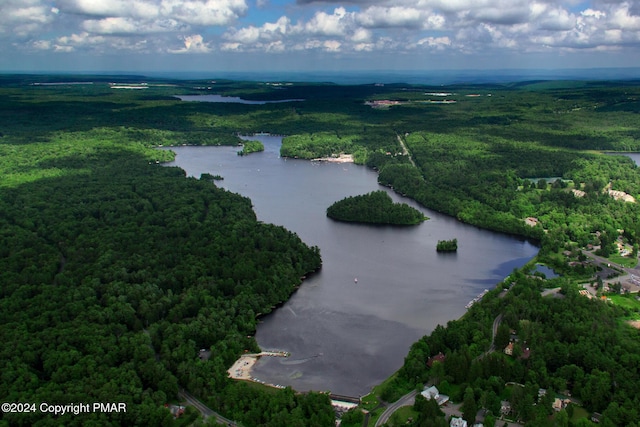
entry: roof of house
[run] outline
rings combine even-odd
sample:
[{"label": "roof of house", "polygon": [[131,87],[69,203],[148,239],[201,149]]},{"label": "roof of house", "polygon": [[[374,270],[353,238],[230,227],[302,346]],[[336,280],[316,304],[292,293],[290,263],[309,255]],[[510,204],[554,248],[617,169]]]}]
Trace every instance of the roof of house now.
[{"label": "roof of house", "polygon": [[464,419],[460,418],[452,417],[450,421],[450,427],[467,427],[467,423]]}]

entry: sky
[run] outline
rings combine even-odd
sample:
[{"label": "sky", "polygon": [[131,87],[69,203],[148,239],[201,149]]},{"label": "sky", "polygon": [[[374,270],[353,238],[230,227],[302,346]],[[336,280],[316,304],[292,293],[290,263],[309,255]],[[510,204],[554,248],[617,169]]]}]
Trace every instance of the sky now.
[{"label": "sky", "polygon": [[0,71],[259,71],[421,70],[640,67],[640,0],[348,0],[0,0]]}]

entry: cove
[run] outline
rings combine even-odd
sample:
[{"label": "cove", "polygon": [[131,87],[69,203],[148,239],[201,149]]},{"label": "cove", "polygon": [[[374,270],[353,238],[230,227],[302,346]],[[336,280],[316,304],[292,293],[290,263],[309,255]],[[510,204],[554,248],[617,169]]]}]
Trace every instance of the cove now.
[{"label": "cove", "polygon": [[[167,165],[181,167],[190,176],[198,177],[204,172],[225,177],[215,184],[250,198],[259,220],[283,226],[299,235],[306,243],[320,247],[323,265],[321,270],[307,278],[287,302],[270,314],[262,318],[257,328],[256,339],[262,350],[285,350],[291,354],[288,358],[262,357],[253,369],[253,376],[268,383],[288,385],[298,391],[317,390],[352,396],[364,395],[402,366],[411,344],[440,325],[465,314],[465,305],[484,290],[492,288],[516,268],[521,267],[537,253],[538,248],[525,240],[476,228],[420,206],[411,200],[398,195],[377,183],[377,173],[363,166],[279,158],[280,136],[257,135],[250,138],[262,141],[266,151],[237,157],[238,147],[172,147],[177,159]],[[326,217],[326,208],[339,199],[381,189],[388,192],[394,201],[409,203],[431,219],[413,227],[374,226],[335,222]],[[458,238],[458,252],[444,254],[435,252],[437,241]]]}]

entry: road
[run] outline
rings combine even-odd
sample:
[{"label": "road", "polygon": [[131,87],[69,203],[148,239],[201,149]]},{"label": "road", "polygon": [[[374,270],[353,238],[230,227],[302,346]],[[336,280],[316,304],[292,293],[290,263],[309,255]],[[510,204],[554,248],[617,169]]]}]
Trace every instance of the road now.
[{"label": "road", "polygon": [[592,252],[583,250],[582,253],[586,256],[595,260],[601,264],[613,267],[622,271],[627,274],[640,275],[640,262],[636,267],[632,268],[625,267],[619,264],[612,262],[606,258],[597,255]]},{"label": "road", "polygon": [[477,360],[481,359],[491,353],[495,351],[495,339],[497,332],[499,326],[503,316],[503,314],[499,314],[494,320],[492,328],[492,340],[491,345],[487,351],[478,356],[475,360]]},{"label": "road", "polygon": [[386,423],[395,411],[401,407],[406,406],[412,406],[415,402],[415,397],[418,391],[414,390],[407,394],[402,397],[397,401],[389,405],[378,419],[375,425],[377,427],[379,427]]},{"label": "road", "polygon": [[219,424],[223,424],[229,426],[238,427],[239,424],[222,416],[206,406],[205,404],[187,392],[181,389],[178,394],[180,398],[184,400],[188,404],[196,408],[202,415],[205,420],[210,417],[214,417]]},{"label": "road", "polygon": [[397,133],[397,137],[398,141],[402,148],[404,156],[405,155],[407,155],[410,162],[415,168],[416,166],[416,165],[404,141],[402,137],[398,134]]},{"label": "road", "polygon": [[[389,405],[385,410],[377,421],[375,426],[379,427],[386,423],[395,411],[404,406],[410,406],[414,404],[417,391],[414,390],[400,398],[399,400]],[[490,348],[475,359],[478,360],[495,351],[495,339],[497,331],[503,317],[503,314],[499,314],[494,320],[492,327],[492,342]],[[459,405],[449,404],[449,412],[445,411],[449,416],[451,415],[460,416]]]}]

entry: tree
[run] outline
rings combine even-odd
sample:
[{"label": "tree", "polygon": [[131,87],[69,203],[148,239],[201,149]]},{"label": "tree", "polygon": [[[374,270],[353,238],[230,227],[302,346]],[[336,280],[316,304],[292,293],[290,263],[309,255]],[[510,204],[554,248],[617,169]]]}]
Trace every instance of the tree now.
[{"label": "tree", "polygon": [[476,416],[478,411],[478,407],[475,398],[474,390],[470,387],[467,387],[464,392],[463,403],[461,409],[463,413],[463,417],[467,422],[471,424],[475,423]]}]

